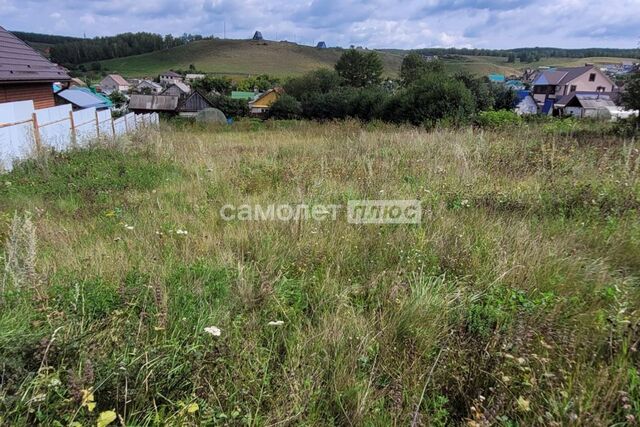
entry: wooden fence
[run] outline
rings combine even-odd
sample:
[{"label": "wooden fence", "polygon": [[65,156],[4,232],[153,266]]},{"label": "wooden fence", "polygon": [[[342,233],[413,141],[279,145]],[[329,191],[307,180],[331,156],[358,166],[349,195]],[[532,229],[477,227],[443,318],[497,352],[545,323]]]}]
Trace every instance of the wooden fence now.
[{"label": "wooden fence", "polygon": [[115,138],[145,127],[159,126],[159,118],[156,113],[138,115],[131,113],[117,119],[113,119],[109,110],[98,110],[91,108],[73,111],[69,104],[50,108],[35,110],[32,100],[0,104],[0,170],[10,170],[13,162],[17,160],[26,158],[43,149],[49,147],[58,150],[64,150],[74,146],[82,146],[97,138]]}]

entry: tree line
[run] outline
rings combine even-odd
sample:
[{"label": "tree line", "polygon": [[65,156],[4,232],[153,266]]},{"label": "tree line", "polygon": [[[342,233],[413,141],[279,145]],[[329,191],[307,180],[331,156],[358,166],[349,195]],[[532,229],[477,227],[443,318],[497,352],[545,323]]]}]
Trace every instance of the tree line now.
[{"label": "tree line", "polygon": [[593,48],[569,49],[546,47],[534,47],[530,48],[498,49],[445,48],[427,48],[416,50],[416,52],[425,55],[436,55],[440,56],[451,55],[482,56],[488,56],[514,58],[520,58],[522,62],[531,62],[542,58],[549,57],[569,58],[604,57],[637,58],[640,54],[640,49]]},{"label": "tree line", "polygon": [[158,34],[141,32],[137,33],[125,33],[114,36],[104,37],[98,37],[90,39],[80,39],[53,45],[51,49],[51,59],[55,62],[73,68],[80,64],[128,56],[161,50],[183,45],[192,41],[204,39],[201,35],[185,34],[179,37],[168,35],[162,36]]}]

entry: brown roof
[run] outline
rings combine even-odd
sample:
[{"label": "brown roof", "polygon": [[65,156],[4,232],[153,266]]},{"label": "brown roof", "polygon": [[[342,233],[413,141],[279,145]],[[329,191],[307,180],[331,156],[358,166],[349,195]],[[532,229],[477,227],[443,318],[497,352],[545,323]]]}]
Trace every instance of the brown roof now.
[{"label": "brown roof", "polygon": [[109,77],[114,80],[115,83],[120,86],[128,86],[130,85],[129,82],[120,75],[116,74],[110,74],[106,77]]},{"label": "brown roof", "polygon": [[136,95],[131,95],[129,103],[129,110],[167,111],[175,111],[178,105],[179,100],[179,96],[161,95],[142,95],[134,94]]},{"label": "brown roof", "polygon": [[2,27],[0,27],[0,84],[12,82],[47,82],[66,81],[70,80],[70,76],[61,68],[47,60],[42,55]]},{"label": "brown roof", "polygon": [[182,77],[181,75],[173,71],[168,71],[167,72],[160,74],[163,76],[174,77]]},{"label": "brown roof", "polygon": [[[569,67],[557,68],[543,71],[541,74],[546,80],[550,85],[563,85],[568,83],[579,77],[587,72],[595,69],[595,67],[591,65],[586,66],[578,67]],[[536,79],[540,77],[540,74]]]}]

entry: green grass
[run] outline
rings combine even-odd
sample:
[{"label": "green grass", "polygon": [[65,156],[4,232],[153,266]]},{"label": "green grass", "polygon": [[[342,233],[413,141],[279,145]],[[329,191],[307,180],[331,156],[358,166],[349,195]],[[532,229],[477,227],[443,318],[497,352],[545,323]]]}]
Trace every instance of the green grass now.
[{"label": "green grass", "polygon": [[[28,163],[1,177],[0,210],[1,263],[0,302],[0,425],[93,425],[101,412],[114,410],[126,425],[408,425],[415,420],[421,425],[629,425],[640,410],[640,384],[637,352],[640,293],[640,186],[637,142],[594,131],[592,122],[567,129],[549,124],[522,124],[492,131],[438,129],[431,131],[378,124],[241,121],[222,128],[162,125],[163,130]],[[224,204],[344,204],[351,199],[420,199],[424,215],[420,225],[357,225],[348,223],[342,211],[336,221],[223,221],[219,211]],[[220,337],[204,332],[210,326],[221,328]]]},{"label": "green grass", "polygon": [[[200,41],[171,49],[133,56],[102,61],[103,67],[107,70],[119,73],[127,77],[154,76],[169,69],[188,69],[192,63],[198,70],[216,74],[241,77],[251,75],[267,74],[283,77],[297,75],[320,68],[332,68],[344,50],[338,49],[317,49],[312,47],[285,42],[259,42],[248,40],[223,40],[217,39]],[[462,70],[479,75],[498,73],[509,75],[519,75],[524,68],[535,68],[539,66],[581,66],[588,62],[596,64],[621,63],[624,58],[545,58],[538,62],[509,64],[506,57],[470,56],[457,56],[443,59],[447,70],[454,72]],[[386,76],[397,77],[405,51],[381,50]]]},{"label": "green grass", "polygon": [[[192,63],[198,70],[222,75],[241,76],[267,74],[281,77],[301,74],[320,68],[332,68],[342,53],[342,49],[322,49],[285,42],[238,40],[225,40],[217,39],[199,41],[175,48],[134,56],[109,60],[102,62],[104,68],[131,77],[153,76],[169,69],[188,69]],[[382,53],[386,74],[392,76],[397,75],[403,55]]]}]

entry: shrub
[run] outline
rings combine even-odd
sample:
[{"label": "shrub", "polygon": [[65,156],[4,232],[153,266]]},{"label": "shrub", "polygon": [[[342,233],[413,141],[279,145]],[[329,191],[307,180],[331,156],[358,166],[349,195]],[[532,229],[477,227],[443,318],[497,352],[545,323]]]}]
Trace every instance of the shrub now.
[{"label": "shrub", "polygon": [[476,119],[476,123],[481,127],[486,128],[502,128],[522,124],[522,118],[514,112],[509,110],[499,110],[497,111],[483,111],[479,113]]},{"label": "shrub", "polygon": [[456,125],[468,121],[475,110],[475,101],[471,92],[463,83],[444,74],[431,74],[424,77],[410,87],[396,95],[399,99],[386,102],[384,115],[387,120],[395,122],[407,122],[417,125],[423,124],[429,126],[433,126],[439,121],[444,119],[452,124]]},{"label": "shrub", "polygon": [[268,113],[269,118],[280,119],[296,119],[300,117],[302,113],[301,103],[289,94],[284,94],[278,98],[271,106]]},{"label": "shrub", "polygon": [[213,96],[209,98],[212,103],[214,107],[219,109],[228,117],[244,117],[249,115],[249,108],[248,104],[246,100],[237,99],[233,99],[227,96],[220,95],[218,96]]},{"label": "shrub", "polygon": [[284,86],[286,93],[300,100],[304,98],[330,92],[337,89],[342,85],[343,81],[339,75],[334,70],[320,69],[306,73],[302,76],[290,79]]}]

